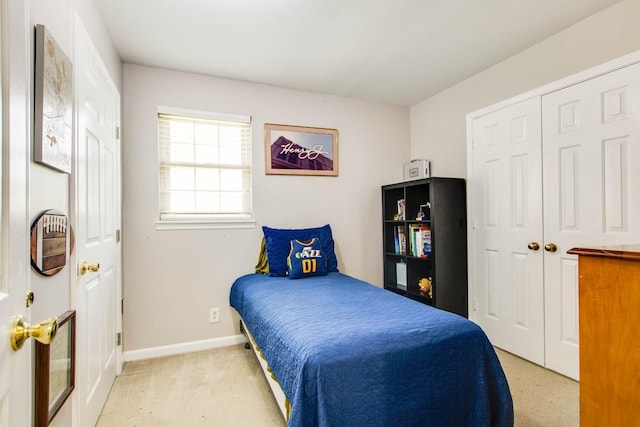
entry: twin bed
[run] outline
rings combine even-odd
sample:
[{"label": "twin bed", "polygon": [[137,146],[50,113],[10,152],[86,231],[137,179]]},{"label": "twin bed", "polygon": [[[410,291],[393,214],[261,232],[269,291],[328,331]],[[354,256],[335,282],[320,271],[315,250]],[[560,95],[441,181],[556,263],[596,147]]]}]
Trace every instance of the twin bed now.
[{"label": "twin bed", "polygon": [[230,304],[237,311],[266,372],[268,379],[289,426],[513,426],[513,406],[507,382],[494,350],[482,330],[475,324],[459,316],[424,305],[338,272],[333,253],[333,242],[330,232],[322,238],[322,255],[327,259],[328,273],[294,280],[281,270],[280,259],[285,240],[305,241],[318,236],[319,229],[275,230],[284,234],[270,240],[270,229],[264,227],[269,274],[248,274],[237,279],[231,289]]}]

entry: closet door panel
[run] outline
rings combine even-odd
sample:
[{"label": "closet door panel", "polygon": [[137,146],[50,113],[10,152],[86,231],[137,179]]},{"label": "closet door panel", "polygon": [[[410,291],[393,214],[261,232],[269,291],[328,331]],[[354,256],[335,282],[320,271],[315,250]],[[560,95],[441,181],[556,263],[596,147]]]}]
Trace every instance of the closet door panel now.
[{"label": "closet door panel", "polygon": [[565,253],[572,247],[632,243],[640,242],[640,192],[631,186],[640,184],[640,167],[629,167],[640,164],[640,65],[633,65],[544,96],[542,100],[542,115],[544,218],[544,230],[545,244],[556,244],[557,252],[545,251],[544,259],[545,354],[545,366],[578,380],[578,281],[577,256]]},{"label": "closet door panel", "polygon": [[472,176],[473,188],[470,194],[470,208],[473,233],[472,234],[469,281],[472,294],[470,318],[482,326],[494,345],[540,364],[544,364],[544,348],[542,251],[527,248],[530,242],[542,242],[541,147],[540,134],[540,98],[533,98],[473,120]]}]

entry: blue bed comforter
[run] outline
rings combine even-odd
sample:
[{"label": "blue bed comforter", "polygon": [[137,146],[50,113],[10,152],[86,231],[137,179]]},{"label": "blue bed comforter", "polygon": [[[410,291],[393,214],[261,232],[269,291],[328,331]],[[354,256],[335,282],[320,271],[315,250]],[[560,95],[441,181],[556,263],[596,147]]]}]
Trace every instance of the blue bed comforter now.
[{"label": "blue bed comforter", "polygon": [[296,280],[252,274],[238,278],[231,288],[230,301],[251,332],[292,406],[288,426],[513,426],[512,400],[506,379],[493,348],[482,330],[469,320],[413,301],[340,273],[331,273],[327,276]]}]

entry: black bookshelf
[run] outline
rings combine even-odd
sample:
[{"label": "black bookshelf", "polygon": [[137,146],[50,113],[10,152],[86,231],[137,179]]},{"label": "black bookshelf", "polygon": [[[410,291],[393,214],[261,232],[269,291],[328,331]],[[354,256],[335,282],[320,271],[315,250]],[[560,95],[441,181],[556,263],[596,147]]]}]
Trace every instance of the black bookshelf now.
[{"label": "black bookshelf", "polygon": [[[382,186],[384,279],[385,289],[444,310],[468,317],[466,193],[464,178],[433,178],[424,179]],[[404,230],[406,242],[404,252],[400,246],[402,230]],[[404,217],[400,216],[398,202],[404,200]],[[427,286],[420,287],[421,279],[430,280],[430,293]],[[425,214],[420,220],[419,212]]]}]

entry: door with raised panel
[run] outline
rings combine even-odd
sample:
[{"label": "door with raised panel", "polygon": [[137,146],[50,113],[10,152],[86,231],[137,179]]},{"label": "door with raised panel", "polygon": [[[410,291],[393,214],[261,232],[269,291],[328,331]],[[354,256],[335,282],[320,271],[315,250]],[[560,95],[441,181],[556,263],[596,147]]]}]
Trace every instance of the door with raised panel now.
[{"label": "door with raised panel", "polygon": [[577,246],[598,246],[640,242],[640,119],[640,63],[543,96],[542,101],[543,142],[544,224],[545,245],[555,245],[556,251],[544,251],[545,339],[546,367],[577,379],[579,374],[578,335],[578,277],[577,256],[566,254],[567,250]]},{"label": "door with raised panel", "polygon": [[76,289],[77,327],[77,361],[78,425],[83,426],[95,425],[117,373],[121,370],[120,351],[116,339],[120,323],[120,247],[116,231],[119,227],[119,181],[120,167],[117,129],[119,125],[119,94],[82,24],[76,19],[76,49],[78,132],[76,178],[74,194],[76,198],[76,260],[79,266],[79,274]]},{"label": "door with raised panel", "polygon": [[470,280],[471,297],[470,318],[481,326],[496,346],[540,364],[544,364],[544,348],[542,224],[540,98],[536,97],[504,108],[473,120],[472,127],[472,172],[469,195],[471,233],[470,238]]},{"label": "door with raised panel", "polygon": [[24,50],[15,47],[26,46],[29,39],[24,28],[28,20],[23,2],[1,0],[0,5],[0,126],[0,223],[0,309],[0,426],[28,426],[33,424],[33,345],[30,340],[23,345],[21,350],[13,351],[10,344],[10,332],[13,321],[17,316],[23,316],[31,323],[30,315],[25,303],[25,293],[29,289],[31,268],[28,255],[30,249],[28,200],[29,188],[28,176],[29,164],[29,149],[26,141],[30,140],[29,92],[28,81],[30,62]]},{"label": "door with raised panel", "polygon": [[[13,77],[26,75],[28,67],[24,54],[15,49],[7,49],[9,44],[4,35],[9,33],[5,26],[11,16],[14,22],[26,22],[26,17],[20,12],[20,8],[5,8],[5,2],[0,0],[0,130],[0,214],[0,297],[0,426],[26,426],[32,424],[33,395],[32,390],[32,345],[29,341],[18,351],[11,350],[10,333],[13,321],[18,316],[29,317],[25,302],[25,293],[28,288],[30,266],[25,257],[29,250],[28,225],[28,182],[24,179],[27,175],[29,156],[25,141],[29,140],[26,111],[28,104],[23,78],[11,78],[3,75],[7,70]],[[26,42],[16,35],[12,43]]]}]

